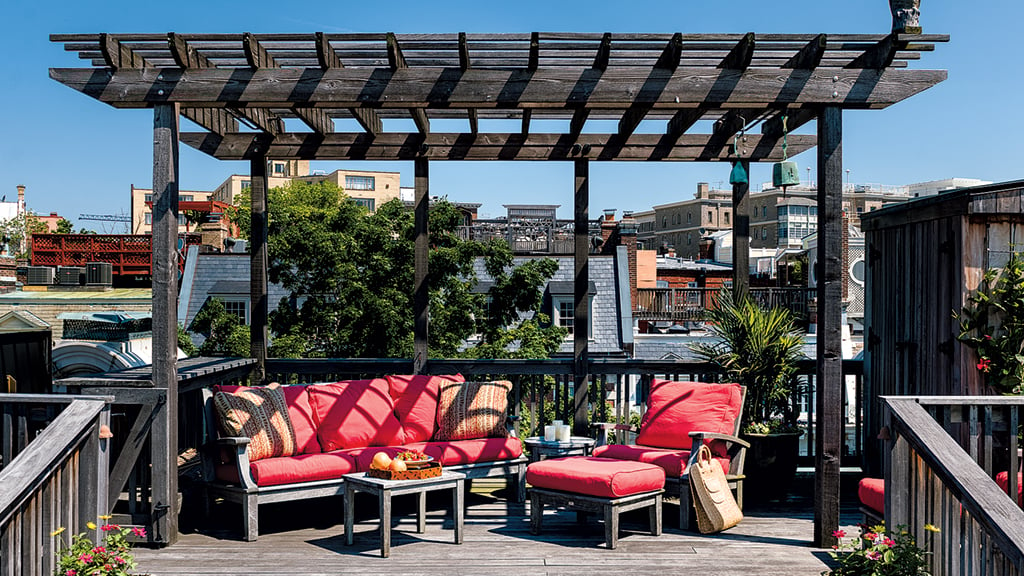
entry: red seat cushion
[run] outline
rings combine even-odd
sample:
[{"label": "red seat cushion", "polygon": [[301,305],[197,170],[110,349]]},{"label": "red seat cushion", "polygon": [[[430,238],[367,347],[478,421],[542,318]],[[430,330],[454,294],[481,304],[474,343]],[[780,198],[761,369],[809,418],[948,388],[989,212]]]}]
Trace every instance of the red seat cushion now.
[{"label": "red seat cushion", "polygon": [[[731,434],[735,433],[735,424],[741,413],[742,407],[741,387],[737,384],[718,384],[691,382],[678,382],[654,379],[636,443],[641,445],[686,450],[691,448],[690,432],[697,431]],[[720,443],[711,443],[712,451],[718,456],[726,456],[725,446]]]},{"label": "red seat cushion", "polygon": [[[596,457],[609,458],[647,463],[656,465],[664,469],[666,476],[677,478],[682,476],[690,455],[690,450],[678,450],[636,445],[607,445],[596,448],[592,454]],[[728,474],[730,463],[729,457],[713,457],[721,464],[724,473]]]},{"label": "red seat cushion", "polygon": [[[1004,493],[1007,492],[1009,483],[1009,476],[1008,472],[1004,471],[998,473],[995,480]],[[1022,473],[1018,473],[1017,484],[1017,500],[1020,501],[1022,494],[1022,485],[1024,485],[1024,476]]]},{"label": "red seat cushion", "polygon": [[460,375],[433,376],[429,375],[388,375],[389,391],[395,405],[395,415],[402,424],[406,442],[424,442],[430,440],[435,431],[440,384],[447,382],[463,382],[464,378]]},{"label": "red seat cushion", "polygon": [[340,449],[373,446],[401,445],[404,441],[404,434],[401,423],[396,418],[387,380],[379,378],[371,380],[357,380],[326,384],[311,385],[307,387],[318,426],[317,435],[322,451],[327,452]]},{"label": "red seat cushion", "polygon": [[884,492],[884,479],[880,478],[862,478],[858,485],[858,497],[862,505],[876,512],[880,515],[884,514],[885,497]]},{"label": "red seat cushion", "polygon": [[[304,385],[281,386],[283,392],[288,413],[295,435],[296,454],[320,453],[320,448],[316,433],[316,424],[313,411],[310,403],[308,394]],[[220,391],[232,393],[243,387],[228,385],[219,385],[214,387],[215,392]]]},{"label": "red seat cushion", "polygon": [[311,454],[265,459],[250,463],[250,470],[254,480],[258,486],[267,486],[335,479],[339,478],[345,474],[358,471],[356,458],[346,453],[336,451],[329,453]]},{"label": "red seat cushion", "polygon": [[488,462],[518,458],[524,453],[520,439],[512,437],[504,438],[484,438],[465,440],[428,442],[424,443],[408,444],[407,448],[421,451],[433,457],[444,466],[448,466],[482,462]]},{"label": "red seat cushion", "polygon": [[663,469],[654,465],[631,461],[592,457],[581,457],[577,456],[544,460],[528,465],[526,478],[528,483],[535,487],[607,498],[615,498],[662,489],[665,483],[665,474]]}]

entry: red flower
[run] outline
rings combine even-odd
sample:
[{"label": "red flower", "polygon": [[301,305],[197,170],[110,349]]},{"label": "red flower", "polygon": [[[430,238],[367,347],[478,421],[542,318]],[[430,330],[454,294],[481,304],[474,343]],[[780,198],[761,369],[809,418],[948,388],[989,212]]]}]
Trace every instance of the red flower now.
[{"label": "red flower", "polygon": [[146,532],[145,528],[141,527],[133,527],[132,530],[132,534],[137,537],[144,537],[146,536]]},{"label": "red flower", "polygon": [[835,530],[832,534],[834,537],[839,538],[844,538],[846,535],[845,531],[840,529],[841,530]]},{"label": "red flower", "polygon": [[977,369],[983,372],[989,372],[991,364],[991,360],[987,358],[982,357],[979,361],[977,365],[976,364]]}]

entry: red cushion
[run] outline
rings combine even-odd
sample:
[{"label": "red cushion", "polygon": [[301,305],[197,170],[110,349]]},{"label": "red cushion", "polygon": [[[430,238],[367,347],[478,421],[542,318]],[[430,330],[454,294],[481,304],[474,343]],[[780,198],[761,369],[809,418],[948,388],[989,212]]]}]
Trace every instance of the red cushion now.
[{"label": "red cushion", "polygon": [[389,391],[395,405],[395,414],[402,425],[405,436],[405,442],[424,442],[430,440],[434,433],[436,420],[440,384],[444,382],[464,382],[462,375],[444,376],[420,375],[388,375]]},{"label": "red cushion", "polygon": [[880,515],[884,514],[884,487],[884,479],[880,478],[862,478],[858,485],[858,497],[862,505],[876,512]]},{"label": "red cushion", "polygon": [[317,435],[322,451],[326,452],[346,448],[359,448],[369,446],[401,445],[405,440],[401,424],[394,414],[394,406],[389,392],[387,380],[379,378],[371,380],[358,380],[308,386],[311,402],[318,424]]},{"label": "red cushion", "polygon": [[272,458],[255,461],[250,464],[250,470],[254,480],[258,486],[269,486],[334,479],[339,478],[345,474],[357,471],[357,461],[353,456],[340,452],[317,454],[306,454],[297,456]]},{"label": "red cushion", "polygon": [[[696,431],[731,434],[735,433],[735,423],[742,411],[742,400],[741,387],[737,384],[719,384],[688,382],[677,382],[655,379],[652,383],[651,391],[636,443],[647,446],[688,450],[692,447],[689,432]],[[713,442],[712,449],[717,456],[725,456],[725,446]]]},{"label": "red cushion", "polygon": [[[688,450],[677,450],[635,445],[608,445],[595,448],[593,455],[597,457],[634,461],[657,465],[665,470],[666,477],[681,477],[688,461],[690,453]],[[713,458],[721,464],[724,473],[728,474],[730,463],[729,457],[717,457]]]},{"label": "red cushion", "polygon": [[522,443],[518,438],[508,437],[504,438],[484,438],[464,440],[428,442],[406,445],[411,449],[419,450],[433,457],[443,465],[447,466],[481,462],[489,462],[508,459],[514,459],[520,457],[523,453]]},{"label": "red cushion", "polygon": [[577,456],[544,460],[530,464],[527,469],[526,479],[528,483],[535,487],[583,494],[600,497],[611,498],[658,490],[664,487],[665,479],[664,470],[657,466],[638,462],[592,457],[581,457]]},{"label": "red cushion", "polygon": [[[310,403],[308,394],[304,385],[281,386],[284,395],[289,417],[295,434],[296,453],[300,454],[319,453],[320,449],[316,434],[316,424],[313,411]],[[230,385],[216,385],[213,390],[232,393],[243,387]]]},{"label": "red cushion", "polygon": [[[1009,483],[1009,477],[1008,472],[1004,471],[998,473],[995,480],[1004,493],[1007,492]],[[1019,502],[1023,493],[1022,486],[1024,483],[1024,475],[1018,472],[1017,485],[1017,498]]]}]

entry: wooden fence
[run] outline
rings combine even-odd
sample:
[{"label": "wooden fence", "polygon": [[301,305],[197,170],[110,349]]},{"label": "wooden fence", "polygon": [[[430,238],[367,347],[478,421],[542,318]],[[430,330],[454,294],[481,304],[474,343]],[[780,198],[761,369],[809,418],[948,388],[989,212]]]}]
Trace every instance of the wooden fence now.
[{"label": "wooden fence", "polygon": [[[720,288],[637,288],[637,298],[633,312],[634,318],[639,320],[684,321],[699,321],[704,318],[706,311],[715,307]],[[758,288],[749,288],[749,295],[762,306],[770,308],[779,307],[790,310],[799,321],[807,322],[810,316],[811,303],[816,297],[816,288],[798,288],[786,287]]]},{"label": "wooden fence", "polygon": [[[68,544],[71,534],[87,531],[86,524],[109,512],[107,493],[107,452],[109,442],[101,437],[101,430],[109,424],[108,398],[43,395],[0,394],[0,412],[3,418],[0,436],[3,458],[0,474],[0,576],[53,574],[60,543]],[[66,528],[62,534],[53,534],[60,527]]]},{"label": "wooden fence", "polygon": [[[883,416],[887,432],[884,467],[886,480],[886,517],[888,526],[905,526],[930,553],[931,572],[934,576],[961,575],[979,576],[1024,574],[1024,512],[1017,496],[1018,472],[1020,468],[1018,434],[1024,412],[1024,397],[887,397],[883,398]],[[1000,471],[1009,472],[1007,494],[1002,491],[992,477]],[[925,530],[925,523],[941,528],[937,533]]]}]

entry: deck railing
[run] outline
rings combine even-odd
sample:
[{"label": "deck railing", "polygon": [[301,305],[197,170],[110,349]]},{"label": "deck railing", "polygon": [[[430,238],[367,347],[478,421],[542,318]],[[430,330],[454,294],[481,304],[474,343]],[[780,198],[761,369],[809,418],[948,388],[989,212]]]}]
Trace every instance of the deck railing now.
[{"label": "deck railing", "polygon": [[[955,575],[1024,575],[1024,512],[1018,499],[1018,436],[1024,410],[1024,397],[884,397],[884,421],[888,435],[885,460],[886,482],[886,518],[889,526],[904,526],[915,535],[917,541],[930,551],[931,573],[936,576]],[[1008,473],[1007,493],[1003,492],[993,478],[1000,470]],[[926,523],[939,527],[941,532],[935,533],[923,529]]]},{"label": "deck railing", "polygon": [[[107,493],[107,441],[101,438],[101,429],[109,424],[108,399],[44,395],[0,394],[0,412],[3,418],[0,433],[3,459],[0,470],[0,576],[53,574],[60,538],[67,540],[71,534],[86,531],[86,524],[109,512]],[[62,527],[66,529],[63,536],[54,536],[53,532]]]},{"label": "deck railing", "polygon": [[[699,321],[703,319],[706,311],[715,307],[720,289],[716,288],[638,288],[637,299],[633,312],[634,317],[639,320],[674,321]],[[753,299],[766,307],[781,307],[791,310],[797,318],[806,321],[810,314],[810,304],[816,295],[816,288],[784,287],[750,288],[749,293]]]}]

